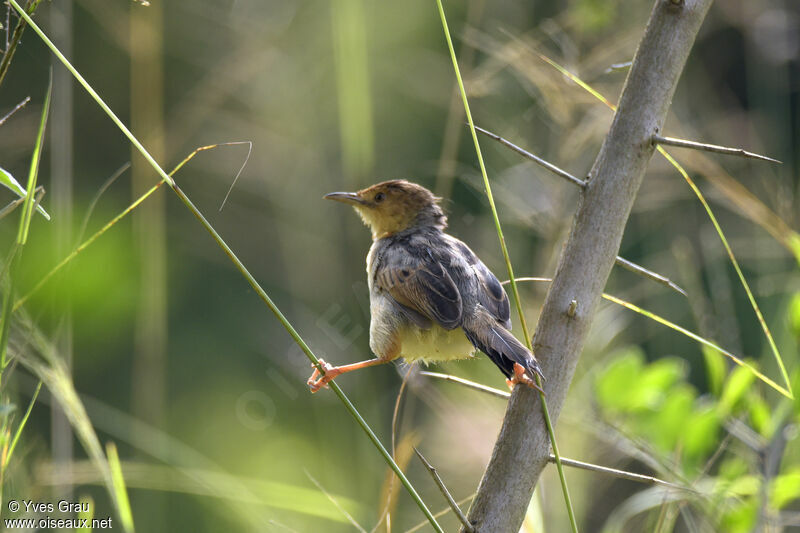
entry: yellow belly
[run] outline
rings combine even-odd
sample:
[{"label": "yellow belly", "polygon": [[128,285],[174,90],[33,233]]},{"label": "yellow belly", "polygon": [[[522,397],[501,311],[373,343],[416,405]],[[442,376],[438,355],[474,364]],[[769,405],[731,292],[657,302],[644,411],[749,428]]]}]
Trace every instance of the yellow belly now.
[{"label": "yellow belly", "polygon": [[423,330],[414,326],[406,328],[400,332],[401,351],[399,355],[409,362],[421,361],[427,364],[433,362],[467,358],[473,356],[475,349],[466,337],[462,329],[446,330],[434,324],[429,330]]}]

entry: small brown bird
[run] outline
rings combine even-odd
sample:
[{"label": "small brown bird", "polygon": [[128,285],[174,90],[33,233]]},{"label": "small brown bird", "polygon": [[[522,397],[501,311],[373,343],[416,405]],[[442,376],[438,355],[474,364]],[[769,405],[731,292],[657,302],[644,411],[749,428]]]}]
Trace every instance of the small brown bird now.
[{"label": "small brown bird", "polygon": [[448,222],[437,197],[424,187],[404,180],[393,180],[380,183],[354,193],[334,192],[323,197],[352,205],[372,233],[373,243],[367,256],[367,267],[371,314],[370,347],[376,358],[352,364],[334,367],[320,360],[325,372],[323,376],[316,368],[307,383],[314,393],[340,374],[404,357],[408,362],[421,361],[426,363],[471,357],[477,348],[489,356],[507,378],[510,387],[522,382],[541,391],[532,377],[542,372],[533,354],[510,333],[511,325],[509,299],[499,281],[467,245],[444,232]]}]

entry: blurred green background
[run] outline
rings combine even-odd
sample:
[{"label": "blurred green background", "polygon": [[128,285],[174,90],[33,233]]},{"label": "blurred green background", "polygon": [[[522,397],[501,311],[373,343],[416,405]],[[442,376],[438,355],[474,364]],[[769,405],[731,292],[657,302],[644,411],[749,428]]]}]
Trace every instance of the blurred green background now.
[{"label": "blurred green background", "polygon": [[[175,178],[319,356],[338,365],[368,358],[368,305],[364,263],[370,235],[350,209],[320,199],[327,191],[356,189],[397,176],[419,182],[444,197],[452,233],[467,242],[502,280],[506,275],[434,2],[414,0],[401,2],[254,0],[198,1],[55,0],[40,5],[35,19],[167,170],[200,145],[251,140],[252,153],[222,212],[218,209],[249,149],[244,144],[200,152]],[[318,484],[368,532],[385,513],[388,467],[331,391],[307,392],[308,360],[185,207],[165,187],[91,246],[25,304],[25,311],[70,365],[74,382],[101,442],[115,441],[120,450],[137,531],[356,531]],[[697,343],[640,315],[604,301],[600,308],[557,429],[563,456],[654,475],[702,491],[702,497],[569,468],[567,475],[582,531],[780,531],[800,524],[800,452],[796,436],[800,407]],[[778,165],[716,155],[670,150],[686,166],[710,202],[740,262],[796,386],[800,337],[800,209],[800,4],[779,0],[729,0],[712,6],[678,88],[664,134],[754,150],[784,161]],[[562,64],[615,102],[632,58],[653,2],[574,0],[525,2],[471,0],[445,4],[476,122],[581,177],[587,173],[613,117],[607,108],[538,57],[542,53]],[[54,75],[53,103],[40,173],[51,223],[35,216],[16,289],[22,296],[75,246],[159,180],[112,123],[54,59],[36,35],[27,29],[0,90],[0,113],[30,95],[32,101],[0,127],[0,165],[22,181],[27,172],[51,67]],[[716,233],[697,198],[676,171],[656,154],[635,205],[619,255],[667,276],[687,290],[688,298],[624,270],[614,269],[606,291],[657,313],[749,359],[782,385],[769,345]],[[396,434],[398,460],[433,511],[447,504],[408,447],[414,443],[438,469],[457,500],[473,494],[489,457],[505,408],[502,400],[415,374],[409,379]],[[551,276],[578,200],[576,188],[486,138],[480,141],[517,276]],[[49,392],[43,390],[4,480],[4,498],[49,500],[93,496],[97,516],[114,515],[108,495]],[[406,367],[387,365],[347,375],[337,381],[388,447],[392,440],[392,413]],[[525,526],[526,531],[565,531],[568,525],[557,478],[548,466]],[[503,377],[485,357],[431,368],[504,389]],[[399,485],[393,486],[390,531],[407,531],[425,518]],[[5,399],[24,411],[37,380],[16,366],[3,383]],[[546,284],[522,284],[520,293],[532,328],[543,300]],[[106,180],[129,160],[133,165],[106,189],[82,230],[88,209]],[[17,234],[16,215],[0,222],[0,237],[8,250]],[[451,514],[440,519],[445,531],[457,530]]]}]

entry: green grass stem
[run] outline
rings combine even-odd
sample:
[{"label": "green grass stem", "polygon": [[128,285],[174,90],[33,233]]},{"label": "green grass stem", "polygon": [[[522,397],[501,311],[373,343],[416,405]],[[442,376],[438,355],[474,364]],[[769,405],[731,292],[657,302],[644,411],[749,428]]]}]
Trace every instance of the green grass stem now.
[{"label": "green grass stem", "polygon": [[[476,130],[470,109],[466,92],[464,86],[442,3],[442,0],[436,0],[444,32],[459,88],[474,144],[486,192],[505,263],[511,283],[511,287],[524,336],[526,345],[532,350],[532,344],[521,302],[510,258],[492,193]],[[540,392],[540,399],[544,418],[556,461],[556,465],[564,499],[573,533],[578,533],[577,524],[562,463],[560,458],[554,430],[547,406],[545,395]],[[534,378],[541,389],[542,383],[538,375]]]}]

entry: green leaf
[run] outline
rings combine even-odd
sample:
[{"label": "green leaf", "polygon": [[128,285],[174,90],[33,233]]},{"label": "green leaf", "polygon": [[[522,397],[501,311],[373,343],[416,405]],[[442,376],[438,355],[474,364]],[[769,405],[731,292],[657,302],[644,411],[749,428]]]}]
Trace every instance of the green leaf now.
[{"label": "green leaf", "polygon": [[749,395],[748,402],[748,408],[751,424],[762,436],[769,439],[774,431],[772,420],[771,410],[769,406],[761,396],[756,393]]},{"label": "green leaf", "polygon": [[720,424],[720,417],[717,410],[711,405],[693,413],[686,422],[684,437],[684,452],[688,460],[689,459],[697,460],[704,459],[709,452],[718,444],[718,435]]},{"label": "green leaf", "polygon": [[740,456],[731,456],[721,462],[719,469],[717,479],[731,481],[745,474],[748,470],[748,465]]},{"label": "green leaf", "polygon": [[[0,185],[2,185],[9,189],[23,199],[27,194],[25,190],[13,176],[7,171],[0,166]],[[50,216],[41,205],[37,205],[37,211],[49,221],[50,220]]]},{"label": "green leaf", "polygon": [[690,417],[697,394],[693,387],[684,383],[671,389],[664,401],[655,412],[644,415],[640,428],[640,434],[647,437],[654,445],[667,454],[672,453],[685,431],[686,422]]},{"label": "green leaf", "polygon": [[787,473],[777,476],[772,482],[770,498],[771,506],[776,509],[781,509],[793,501],[800,499],[800,466]]},{"label": "green leaf", "polygon": [[704,357],[709,388],[712,393],[718,397],[722,390],[726,372],[726,363],[723,355],[716,350],[704,345],[701,348]]},{"label": "green leaf", "polygon": [[756,523],[758,507],[758,503],[756,498],[748,498],[747,500],[736,506],[725,514],[722,519],[718,530],[728,533],[746,533],[752,531]]},{"label": "green leaf", "polygon": [[729,376],[721,396],[719,404],[720,414],[725,415],[729,414],[752,384],[756,377],[746,367],[736,367]]},{"label": "green leaf", "polygon": [[682,360],[675,358],[662,358],[646,366],[639,380],[629,385],[634,392],[632,403],[634,407],[642,407],[653,408],[662,402],[666,392],[678,381],[685,376],[686,365]]},{"label": "green leaf", "polygon": [[741,475],[733,480],[724,487],[724,492],[729,496],[755,496],[759,491],[761,482],[759,477],[754,475]]},{"label": "green leaf", "polygon": [[621,355],[614,358],[603,373],[599,375],[595,383],[597,401],[601,407],[613,411],[624,412],[630,410],[632,391],[631,384],[636,383],[641,375],[644,364],[644,353],[637,347],[631,347],[622,351]]}]

